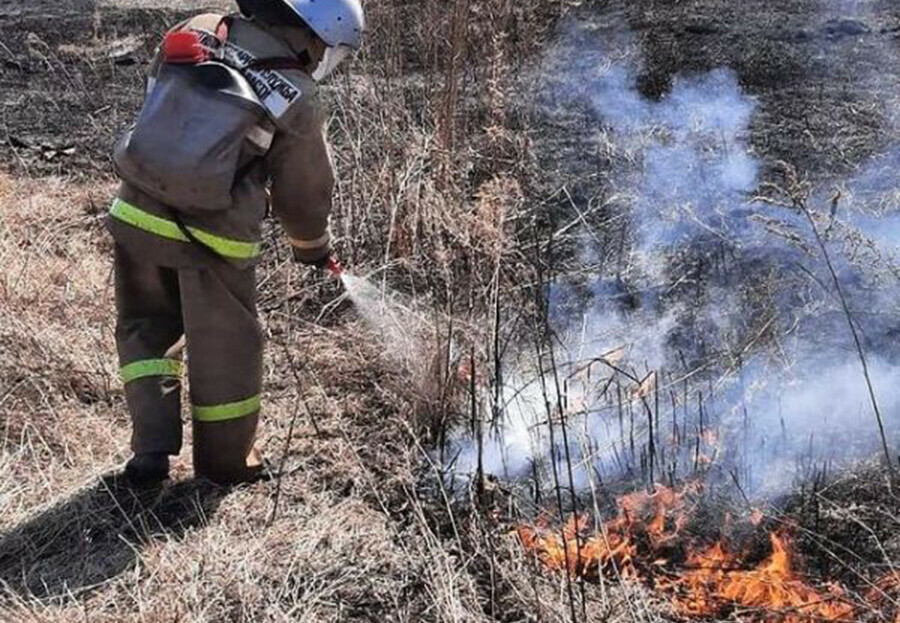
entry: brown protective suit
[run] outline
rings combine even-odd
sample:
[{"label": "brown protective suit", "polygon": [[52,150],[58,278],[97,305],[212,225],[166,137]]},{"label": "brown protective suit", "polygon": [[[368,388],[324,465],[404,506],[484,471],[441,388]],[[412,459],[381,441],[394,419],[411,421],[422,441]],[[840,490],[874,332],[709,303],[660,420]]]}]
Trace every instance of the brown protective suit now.
[{"label": "brown protective suit", "polygon": [[[136,453],[179,453],[181,448],[180,387],[182,364],[180,349],[182,334],[186,338],[194,433],[193,438],[195,471],[217,482],[234,482],[248,477],[255,466],[252,448],[260,413],[263,342],[256,315],[254,266],[258,258],[261,223],[266,211],[265,187],[271,185],[272,209],[288,233],[298,259],[314,261],[329,253],[328,225],[333,179],[314,82],[303,72],[294,69],[257,72],[264,84],[277,84],[285,97],[274,103],[278,114],[272,118],[274,138],[270,150],[233,189],[234,205],[230,210],[200,216],[177,213],[177,206],[168,206],[123,181],[107,224],[116,241],[115,272],[118,318],[117,341],[127,402],[133,424],[132,450]],[[305,33],[267,27],[236,17],[227,40],[241,52],[260,58],[294,56],[308,44]],[[176,28],[213,31],[221,16],[202,15]],[[175,212],[194,237],[187,239],[175,221]]]}]

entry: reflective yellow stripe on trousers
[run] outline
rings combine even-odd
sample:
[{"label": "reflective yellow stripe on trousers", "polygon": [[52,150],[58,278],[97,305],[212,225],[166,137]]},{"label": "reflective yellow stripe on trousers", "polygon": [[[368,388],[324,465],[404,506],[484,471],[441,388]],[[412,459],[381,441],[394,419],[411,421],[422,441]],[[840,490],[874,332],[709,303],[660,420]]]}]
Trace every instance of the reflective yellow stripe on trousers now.
[{"label": "reflective yellow stripe on trousers", "polygon": [[120,370],[120,375],[124,385],[136,380],[149,377],[180,377],[183,371],[183,364],[180,360],[166,359],[154,359],[152,360],[142,360],[133,362],[124,366]]},{"label": "reflective yellow stripe on trousers", "polygon": [[[109,213],[115,218],[127,224],[164,238],[181,242],[192,242],[175,222],[145,211],[117,197],[113,203]],[[216,235],[198,228],[189,225],[186,229],[199,241],[223,257],[235,259],[251,259],[259,256],[261,244],[257,242],[249,242],[231,239]]]},{"label": "reflective yellow stripe on trousers", "polygon": [[198,421],[203,422],[219,422],[237,419],[254,414],[260,410],[261,406],[261,396],[257,395],[242,401],[218,405],[202,406],[193,406],[193,418]]}]

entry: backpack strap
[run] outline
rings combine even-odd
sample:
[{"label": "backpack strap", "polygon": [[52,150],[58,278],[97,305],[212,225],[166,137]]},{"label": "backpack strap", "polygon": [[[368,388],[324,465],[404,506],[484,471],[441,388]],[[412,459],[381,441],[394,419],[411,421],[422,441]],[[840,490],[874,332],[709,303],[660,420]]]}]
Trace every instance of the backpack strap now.
[{"label": "backpack strap", "polygon": [[200,30],[214,35],[219,40],[220,44],[224,43],[228,36],[231,20],[231,16],[214,13],[206,13],[194,17],[179,25],[175,30],[189,31],[194,30]]},{"label": "backpack strap", "polygon": [[[213,13],[199,15],[182,23],[174,28],[167,37],[181,33],[197,35],[200,45],[205,49],[207,56],[196,63],[214,57],[221,61],[222,52],[227,42],[236,14],[224,15]],[[246,65],[243,69],[257,70],[293,70],[308,71],[311,61],[308,52],[304,51],[297,57],[287,56],[281,57],[259,58],[255,59]],[[193,43],[185,37],[180,43],[182,52],[168,58],[185,59],[177,62],[189,62],[199,55],[192,50]],[[202,32],[205,36],[197,34]]]},{"label": "backpack strap", "polygon": [[308,52],[303,51],[302,57],[279,57],[261,58],[255,59],[248,64],[246,69],[255,70],[297,70],[307,72],[310,64]]}]

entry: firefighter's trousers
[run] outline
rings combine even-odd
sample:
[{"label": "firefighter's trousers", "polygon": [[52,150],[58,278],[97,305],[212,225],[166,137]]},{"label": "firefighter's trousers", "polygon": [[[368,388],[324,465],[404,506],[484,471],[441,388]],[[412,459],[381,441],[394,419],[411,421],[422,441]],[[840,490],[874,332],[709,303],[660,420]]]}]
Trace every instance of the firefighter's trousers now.
[{"label": "firefighter's trousers", "polygon": [[238,269],[224,262],[209,268],[168,268],[146,263],[132,256],[125,247],[115,246],[115,283],[118,318],[116,337],[126,398],[133,425],[132,448],[135,453],[179,454],[182,443],[181,400],[182,359],[181,354],[182,336],[186,337],[187,359],[193,427],[193,452],[195,472],[216,482],[227,483],[247,479],[255,468],[252,449],[260,412],[263,342],[255,307],[256,288],[254,268]]}]

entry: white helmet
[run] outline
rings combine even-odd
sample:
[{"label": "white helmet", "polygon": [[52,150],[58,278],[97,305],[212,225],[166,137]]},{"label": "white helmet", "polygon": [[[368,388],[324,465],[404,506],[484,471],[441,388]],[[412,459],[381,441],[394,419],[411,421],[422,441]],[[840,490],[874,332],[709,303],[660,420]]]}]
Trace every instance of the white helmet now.
[{"label": "white helmet", "polygon": [[283,0],[311,29],[328,47],[322,60],[312,76],[317,82],[328,76],[352,50],[358,50],[361,45],[362,33],[364,29],[364,12],[359,0]]}]

